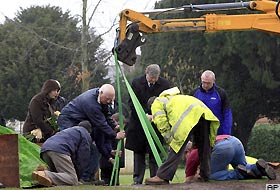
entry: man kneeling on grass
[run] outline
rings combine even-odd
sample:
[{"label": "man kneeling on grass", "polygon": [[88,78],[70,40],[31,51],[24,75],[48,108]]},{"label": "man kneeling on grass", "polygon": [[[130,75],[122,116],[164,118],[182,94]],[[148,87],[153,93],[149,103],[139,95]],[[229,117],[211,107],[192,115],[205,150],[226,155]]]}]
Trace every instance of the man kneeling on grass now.
[{"label": "man kneeling on grass", "polygon": [[[231,180],[254,179],[259,179],[265,176],[272,180],[276,180],[276,173],[274,169],[265,161],[263,159],[259,159],[255,164],[248,164],[246,160],[244,147],[239,139],[233,136],[227,135],[219,135],[216,137],[216,141],[211,154],[211,170],[210,179],[215,180]],[[199,159],[198,150],[194,148],[190,148],[185,156],[186,160],[186,183],[194,182],[199,180],[199,176],[195,175],[199,165]],[[228,165],[231,164],[234,170],[228,170]]]},{"label": "man kneeling on grass", "polygon": [[66,129],[57,133],[53,136],[48,139],[42,146],[40,155],[42,159],[46,162],[48,166],[48,170],[38,171],[32,172],[32,179],[37,180],[40,185],[48,186],[57,185],[79,185],[78,180],[81,176],[83,171],[87,165],[89,161],[90,155],[90,147],[92,140],[90,134],[92,130],[91,124],[87,121],[81,121],[78,126]]}]

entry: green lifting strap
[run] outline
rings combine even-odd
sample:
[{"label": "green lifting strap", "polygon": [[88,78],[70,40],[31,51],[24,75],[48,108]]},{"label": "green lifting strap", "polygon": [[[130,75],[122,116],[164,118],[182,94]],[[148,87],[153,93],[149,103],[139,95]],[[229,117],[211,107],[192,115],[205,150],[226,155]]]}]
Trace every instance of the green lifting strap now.
[{"label": "green lifting strap", "polygon": [[[165,159],[167,158],[167,154],[160,141],[146,115],[143,109],[130,85],[123,72],[122,73],[124,80],[127,88],[133,103],[144,131],[156,161],[158,166],[162,165],[162,161],[156,148],[155,143],[161,152],[163,156],[164,160]],[[119,108],[122,105],[120,101],[121,99],[120,92],[119,71],[121,70],[117,59],[117,55],[115,51],[114,50],[114,55],[116,67],[116,75],[118,88]],[[111,178],[110,185],[112,184],[112,180],[114,175],[113,173],[115,172],[117,173],[118,172],[118,168],[117,168],[119,160],[118,154],[121,147],[121,141],[119,141],[113,169],[113,172]],[[116,179],[115,182],[116,184]]]},{"label": "green lifting strap", "polygon": [[[119,119],[120,131],[123,131],[124,129],[123,121],[122,104],[121,94],[120,85],[119,67],[119,64],[116,64],[116,75],[117,89],[118,99],[119,107],[118,105]],[[119,140],[117,145],[116,156],[115,154],[115,159],[111,176],[110,183],[109,185],[111,186],[114,178],[115,176],[114,184],[116,187],[118,177],[119,167],[119,154],[122,144],[122,140]],[[116,54],[116,52],[113,53]]]}]

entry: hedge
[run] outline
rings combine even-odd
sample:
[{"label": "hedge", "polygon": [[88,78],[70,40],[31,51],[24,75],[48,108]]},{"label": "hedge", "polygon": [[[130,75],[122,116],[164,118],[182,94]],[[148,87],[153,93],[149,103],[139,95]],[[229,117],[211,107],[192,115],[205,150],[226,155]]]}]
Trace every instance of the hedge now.
[{"label": "hedge", "polygon": [[266,161],[275,162],[280,162],[280,146],[279,148],[280,140],[280,124],[256,124],[253,128],[248,143],[247,155],[254,156],[252,157],[258,158],[262,158],[266,160]]}]

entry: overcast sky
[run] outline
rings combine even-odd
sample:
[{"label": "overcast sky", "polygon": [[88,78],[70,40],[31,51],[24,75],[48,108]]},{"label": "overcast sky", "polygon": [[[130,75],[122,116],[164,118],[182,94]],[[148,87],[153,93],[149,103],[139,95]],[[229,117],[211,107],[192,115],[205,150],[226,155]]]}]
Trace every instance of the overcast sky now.
[{"label": "overcast sky", "polygon": [[[157,0],[102,0],[97,10],[93,20],[91,23],[91,26],[96,28],[97,32],[100,34],[108,30],[115,20],[119,20],[118,14],[124,9],[128,8],[136,11],[140,11],[149,10],[153,9],[154,5]],[[0,10],[0,22],[3,23],[6,16],[11,19],[15,17],[17,12],[20,11],[20,7],[24,9],[29,7],[33,5],[46,5],[57,6],[61,7],[63,12],[69,10],[72,15],[81,15],[82,11],[82,0],[8,0],[1,3]],[[106,48],[112,48],[115,35],[115,30],[107,34],[104,38]],[[98,0],[88,0],[88,17],[90,16],[93,10],[98,2]]]}]

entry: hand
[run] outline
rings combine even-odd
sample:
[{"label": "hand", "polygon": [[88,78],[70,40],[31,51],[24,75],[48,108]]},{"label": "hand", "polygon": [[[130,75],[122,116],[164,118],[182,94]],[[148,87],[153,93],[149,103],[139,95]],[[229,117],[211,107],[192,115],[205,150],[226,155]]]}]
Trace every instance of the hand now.
[{"label": "hand", "polygon": [[125,131],[120,131],[122,132],[118,132],[116,138],[117,139],[121,139],[125,138]]},{"label": "hand", "polygon": [[114,164],[114,159],[113,158],[109,158],[109,160],[108,161],[112,164]]},{"label": "hand", "polygon": [[[116,150],[112,150],[111,153],[112,156],[115,156],[116,154]],[[119,157],[123,156],[122,155],[122,151],[120,149],[119,153]]]},{"label": "hand", "polygon": [[146,114],[147,117],[150,122],[152,122],[153,118],[152,115]]},{"label": "hand", "polygon": [[120,130],[120,126],[118,124],[114,129],[115,132],[119,132]]},{"label": "hand", "polygon": [[182,154],[182,159],[187,160],[187,159],[189,155],[189,151],[185,151],[183,155]]}]

